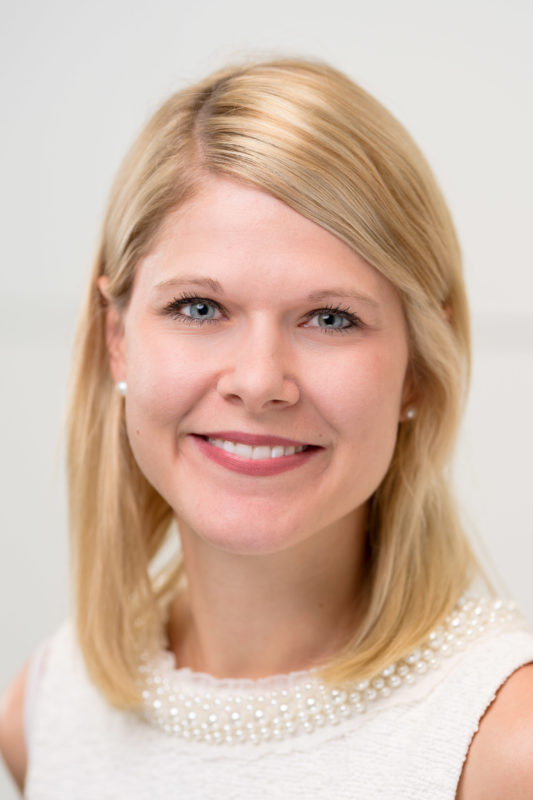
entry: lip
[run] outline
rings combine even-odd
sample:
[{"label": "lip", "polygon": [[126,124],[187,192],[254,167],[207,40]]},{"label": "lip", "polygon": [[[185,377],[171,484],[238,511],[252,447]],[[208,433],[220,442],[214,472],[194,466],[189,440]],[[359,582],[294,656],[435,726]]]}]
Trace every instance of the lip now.
[{"label": "lip", "polygon": [[275,446],[277,445],[287,447],[292,446],[296,447],[309,446],[313,446],[311,443],[289,439],[277,436],[272,436],[255,434],[251,434],[235,431],[218,431],[198,434],[206,438],[217,439],[221,439],[253,446]]},{"label": "lip", "polygon": [[[209,443],[204,436],[192,434],[191,437],[202,454],[217,464],[231,471],[251,476],[264,477],[277,475],[304,465],[318,453],[322,451],[322,447],[309,446],[309,449],[289,456],[256,460],[244,458],[227,452]],[[282,444],[290,442],[284,446],[303,446],[299,443],[295,444],[293,441],[274,437],[264,437],[250,436],[252,442],[234,438],[229,436],[229,432],[209,434],[209,438],[225,438],[245,444],[257,445]]]}]

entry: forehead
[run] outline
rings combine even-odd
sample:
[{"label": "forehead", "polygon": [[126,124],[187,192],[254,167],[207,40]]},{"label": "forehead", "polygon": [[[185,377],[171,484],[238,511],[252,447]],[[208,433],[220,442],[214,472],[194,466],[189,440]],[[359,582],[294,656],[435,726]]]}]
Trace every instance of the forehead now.
[{"label": "forehead", "polygon": [[333,288],[343,288],[373,297],[378,301],[400,303],[398,293],[388,280],[337,237],[268,193],[228,178],[209,177],[202,184],[199,192],[190,200],[168,215],[149,254],[140,263],[136,277],[137,287],[150,290],[172,280],[197,276],[208,277],[231,290],[248,288],[266,292],[269,288],[279,295],[281,287],[285,292],[323,294]]}]

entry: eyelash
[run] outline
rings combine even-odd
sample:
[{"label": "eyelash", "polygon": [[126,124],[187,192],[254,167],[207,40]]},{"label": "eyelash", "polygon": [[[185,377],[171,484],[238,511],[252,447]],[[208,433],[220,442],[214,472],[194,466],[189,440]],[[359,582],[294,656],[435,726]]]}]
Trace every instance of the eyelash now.
[{"label": "eyelash", "polygon": [[173,319],[178,319],[183,323],[189,325],[197,325],[199,326],[211,323],[215,323],[220,320],[215,319],[198,319],[186,316],[180,312],[180,308],[185,305],[192,305],[200,303],[204,303],[209,305],[224,313],[224,307],[215,301],[192,294],[184,293],[173,299],[164,309],[164,313],[169,315]]},{"label": "eyelash", "polygon": [[[200,319],[189,317],[181,313],[180,308],[185,305],[193,305],[199,303],[205,303],[215,308],[222,313],[225,313],[225,309],[217,302],[210,299],[187,293],[184,293],[173,299],[164,309],[164,313],[168,315],[173,319],[180,319],[180,322],[190,325],[201,325],[218,322],[218,319]],[[363,324],[361,320],[347,308],[333,305],[327,305],[312,311],[305,318],[309,320],[318,315],[323,314],[339,315],[350,322],[350,326],[339,328],[319,328],[323,333],[330,334],[341,334],[348,333],[357,328],[362,328]]]}]

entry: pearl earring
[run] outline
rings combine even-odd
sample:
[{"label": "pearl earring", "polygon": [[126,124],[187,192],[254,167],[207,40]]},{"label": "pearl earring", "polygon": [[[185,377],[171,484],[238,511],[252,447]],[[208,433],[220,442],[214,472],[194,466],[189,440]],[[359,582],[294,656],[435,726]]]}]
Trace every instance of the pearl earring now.
[{"label": "pearl earring", "polygon": [[412,407],[411,407],[407,409],[406,414],[406,418],[411,421],[415,418],[416,414],[416,409]]},{"label": "pearl earring", "polygon": [[116,383],[116,388],[119,393],[123,396],[125,396],[127,391],[127,385],[126,381],[120,381]]}]

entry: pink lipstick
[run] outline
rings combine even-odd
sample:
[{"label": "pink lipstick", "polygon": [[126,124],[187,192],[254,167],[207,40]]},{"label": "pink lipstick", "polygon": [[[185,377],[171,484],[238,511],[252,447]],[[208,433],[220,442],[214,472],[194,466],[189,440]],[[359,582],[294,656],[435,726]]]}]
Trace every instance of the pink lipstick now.
[{"label": "pink lipstick", "polygon": [[210,433],[206,435],[191,435],[194,441],[201,452],[212,461],[232,471],[254,476],[273,476],[303,465],[323,448],[283,437],[248,434],[232,431]]}]

